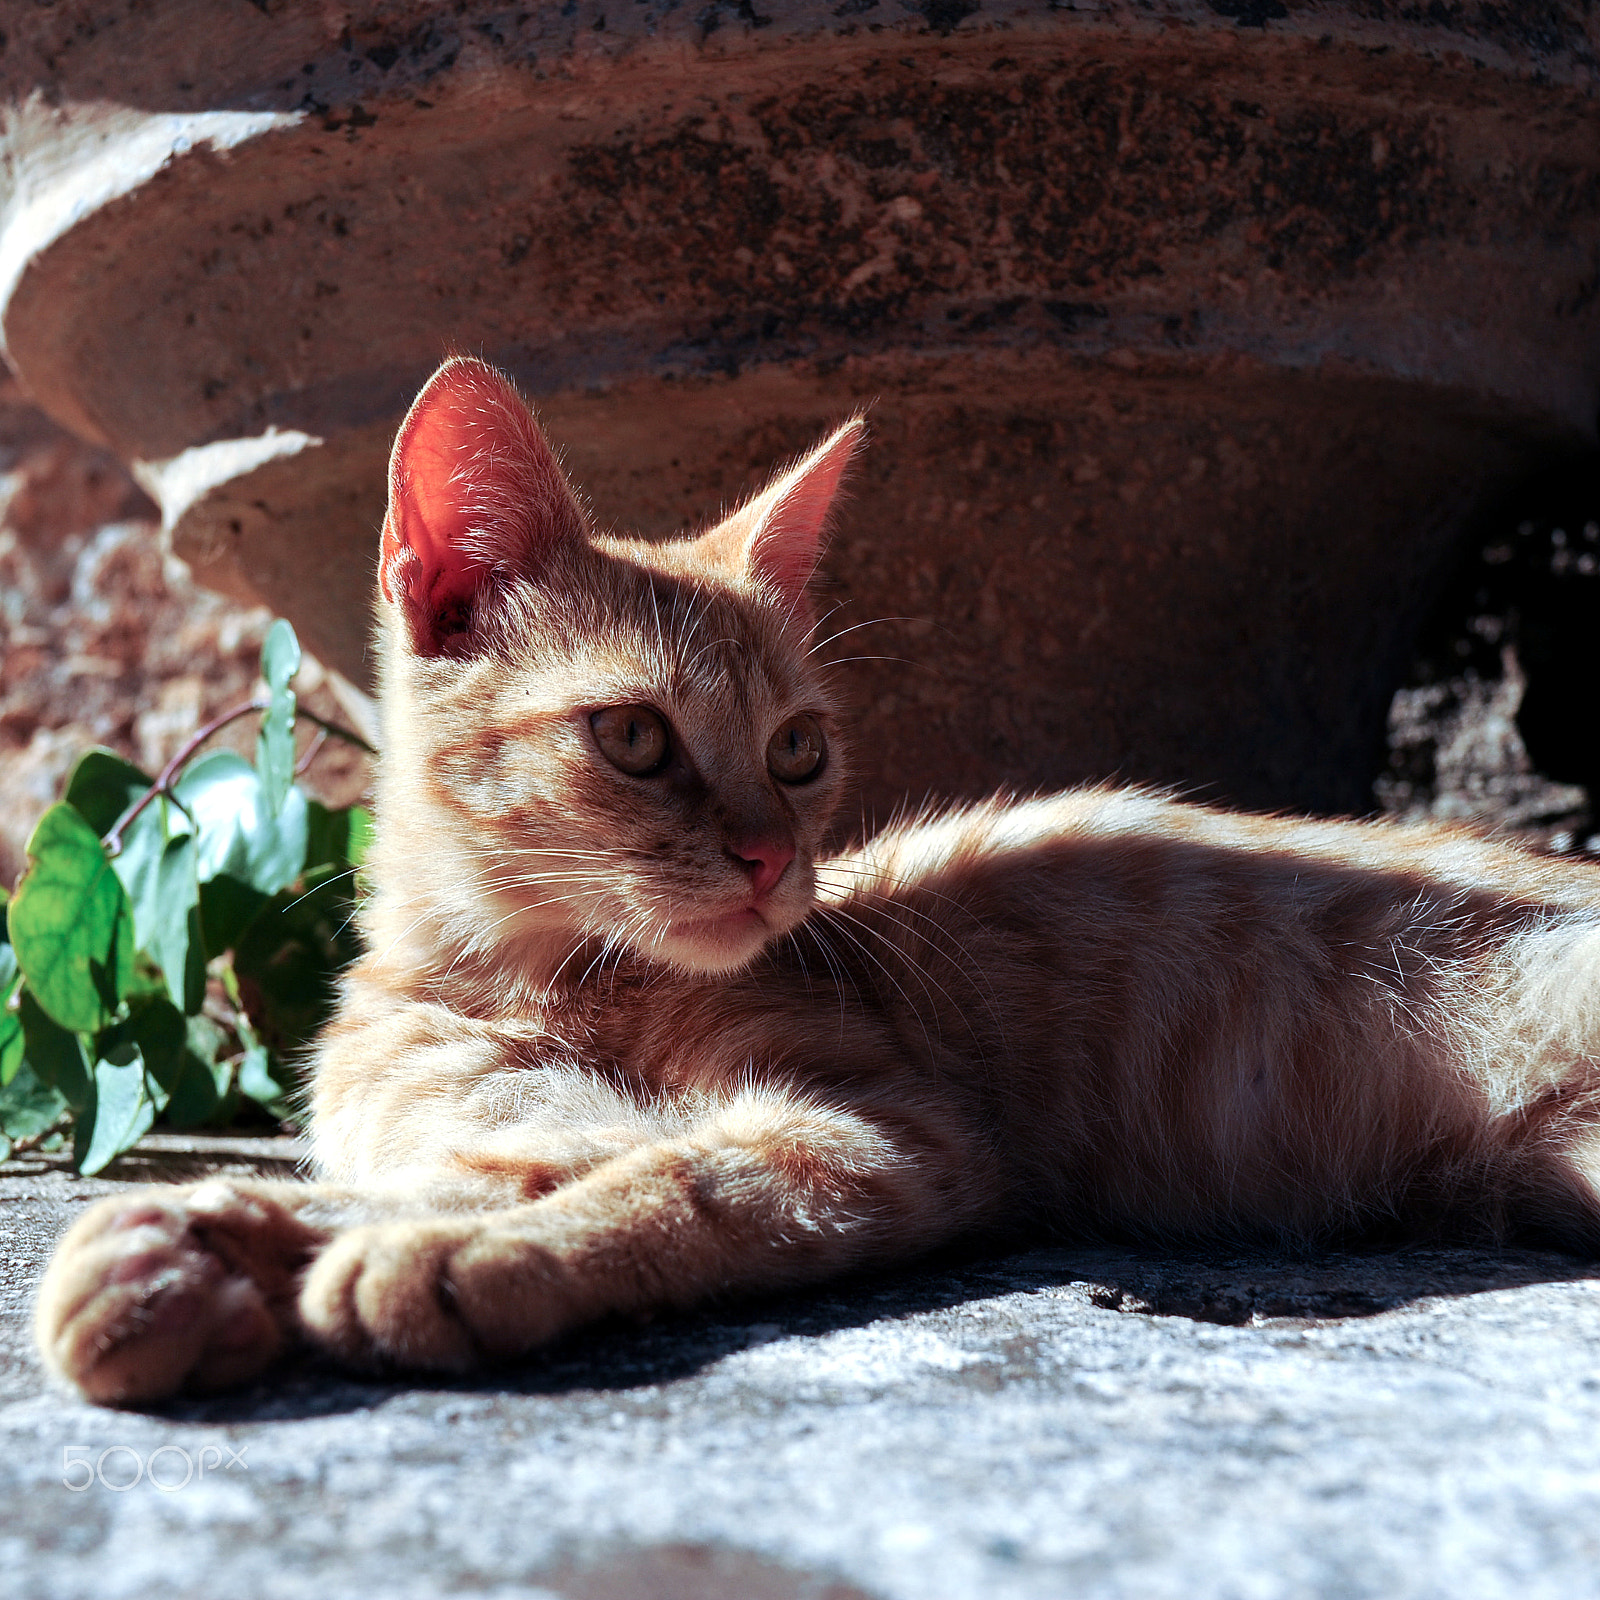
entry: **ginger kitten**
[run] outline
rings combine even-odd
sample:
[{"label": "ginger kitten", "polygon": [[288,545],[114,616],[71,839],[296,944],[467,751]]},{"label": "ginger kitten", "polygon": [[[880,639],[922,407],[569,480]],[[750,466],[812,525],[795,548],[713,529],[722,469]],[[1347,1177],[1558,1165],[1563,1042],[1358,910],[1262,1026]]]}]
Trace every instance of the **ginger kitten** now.
[{"label": "ginger kitten", "polygon": [[314,1344],[353,1364],[458,1371],[527,1352],[598,1316],[819,1279],[856,1265],[901,1260],[965,1232],[1045,1228],[1070,1235],[1240,1234],[1309,1240],[1388,1223],[1492,1235],[1530,1227],[1578,1251],[1600,1248],[1600,882],[1593,872],[1453,831],[1239,816],[1110,787],[952,809],[830,858],[819,854],[848,760],[806,596],[832,501],[862,428],[853,420],[726,521],[697,537],[656,545],[595,535],[523,400],[492,367],[455,358],[426,385],[396,439],[379,566],[383,752],[362,960],[318,1049],[311,1126],[319,1183],[225,1182],[146,1190],[102,1202],[67,1234],[39,1292],[38,1334],[51,1366],[98,1400],[135,1401],[247,1380],[293,1344]]}]

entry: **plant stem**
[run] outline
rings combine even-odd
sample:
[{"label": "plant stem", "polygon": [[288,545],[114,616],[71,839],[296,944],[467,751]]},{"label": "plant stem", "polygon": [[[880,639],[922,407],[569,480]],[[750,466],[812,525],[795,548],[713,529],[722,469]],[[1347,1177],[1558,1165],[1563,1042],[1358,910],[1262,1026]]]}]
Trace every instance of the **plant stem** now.
[{"label": "plant stem", "polygon": [[295,764],[293,776],[300,777],[308,770],[327,741],[328,734],[326,729],[318,728],[314,737],[304,753]]},{"label": "plant stem", "polygon": [[170,794],[172,783],[183,766],[203,743],[223,728],[242,717],[266,710],[266,702],[253,698],[250,702],[233,708],[196,730],[162,769],[152,787],[119,817],[102,841],[113,858],[120,853],[123,833],[154,799],[161,795]]},{"label": "plant stem", "polygon": [[[263,697],[254,697],[248,702],[230,709],[196,730],[162,769],[152,787],[119,817],[102,841],[112,858],[120,853],[124,831],[159,796],[171,796],[173,784],[184,766],[202,744],[226,726],[248,715],[265,713],[271,702]],[[318,727],[321,736],[332,735],[355,745],[373,756],[378,752],[359,735],[297,705],[296,720],[303,718]]]},{"label": "plant stem", "polygon": [[362,737],[353,731],[326,719],[307,709],[297,706],[296,719],[305,719],[327,734],[354,745],[369,755],[377,756],[378,751]]}]

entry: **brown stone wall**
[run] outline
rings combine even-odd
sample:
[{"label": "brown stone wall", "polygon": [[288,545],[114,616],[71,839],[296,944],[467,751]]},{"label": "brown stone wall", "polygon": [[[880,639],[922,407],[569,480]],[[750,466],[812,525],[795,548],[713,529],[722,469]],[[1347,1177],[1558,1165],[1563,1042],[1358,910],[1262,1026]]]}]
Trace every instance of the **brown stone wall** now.
[{"label": "brown stone wall", "polygon": [[1,60],[13,202],[0,219],[0,318],[10,358],[49,412],[135,464],[201,580],[288,613],[328,663],[361,680],[386,442],[413,391],[447,347],[504,363],[532,393],[603,521],[662,535],[707,515],[853,406],[870,405],[875,436],[826,570],[842,621],[908,617],[845,636],[841,670],[863,712],[864,805],[1116,774],[1258,804],[1362,808],[1411,627],[1468,508],[1544,453],[1592,440],[1600,362],[1600,165],[1595,14],[1580,0],[1409,9],[1359,0],[1111,0],[1080,11],[1031,0],[839,4],[436,7],[417,0],[230,8],[66,1],[20,18]]}]

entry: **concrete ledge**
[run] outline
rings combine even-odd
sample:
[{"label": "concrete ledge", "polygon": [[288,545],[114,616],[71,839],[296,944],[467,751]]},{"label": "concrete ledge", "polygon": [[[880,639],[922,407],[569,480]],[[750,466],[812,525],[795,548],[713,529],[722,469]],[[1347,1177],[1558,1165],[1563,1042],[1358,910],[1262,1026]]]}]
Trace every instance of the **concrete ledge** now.
[{"label": "concrete ledge", "polygon": [[[319,1600],[356,1594],[423,1600],[454,1593],[584,1600],[926,1600],[1207,1597],[1564,1597],[1593,1593],[1600,1548],[1600,1269],[1554,1254],[1431,1249],[1307,1258],[1062,1249],[948,1258],[913,1271],[636,1327],[606,1326],[534,1363],[470,1384],[357,1382],[309,1361],[244,1394],[143,1415],[93,1409],[43,1387],[26,1334],[28,1295],[54,1238],[80,1205],[118,1185],[47,1173],[0,1176],[7,1251],[0,1314],[0,1555],[14,1592],[57,1599],[229,1594]],[[66,1489],[63,1461],[98,1463],[112,1485],[153,1461],[160,1487]],[[152,1149],[141,1161],[217,1160],[222,1151]],[[229,1156],[277,1162],[283,1147],[247,1150]]]},{"label": "concrete ledge", "polygon": [[1386,6],[1363,0],[718,0],[703,6],[546,0],[526,6],[351,0],[327,6],[65,1],[19,11],[0,64],[0,333],[8,359],[51,415],[136,464],[201,580],[289,615],[325,664],[361,681],[385,450],[406,402],[449,346],[491,356],[528,387],[604,524],[664,535],[713,512],[850,410],[870,404],[875,434],[824,574],[844,625],[899,618],[841,641],[841,681],[861,711],[861,791],[843,810],[1120,775],[1260,806],[1365,810],[1382,756],[1384,712],[1442,561],[1468,510],[1550,452],[1593,445],[1600,197],[1595,18],[1587,4]]}]

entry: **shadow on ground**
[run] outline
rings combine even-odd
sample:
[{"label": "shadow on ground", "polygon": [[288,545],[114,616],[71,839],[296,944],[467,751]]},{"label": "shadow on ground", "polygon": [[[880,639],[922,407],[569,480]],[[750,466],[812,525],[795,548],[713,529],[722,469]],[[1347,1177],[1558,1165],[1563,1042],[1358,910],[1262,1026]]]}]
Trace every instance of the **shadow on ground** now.
[{"label": "shadow on ground", "polygon": [[1600,1264],[1552,1251],[1505,1248],[1419,1247],[1274,1256],[1216,1250],[1172,1251],[1045,1247],[1000,1255],[971,1246],[946,1251],[913,1267],[852,1277],[817,1291],[753,1298],[699,1313],[667,1314],[640,1322],[614,1318],[575,1334],[537,1357],[456,1381],[392,1372],[359,1379],[319,1356],[303,1355],[249,1391],[170,1404],[159,1413],[183,1421],[223,1423],[328,1415],[367,1409],[406,1392],[538,1395],[625,1392],[684,1380],[753,1345],[889,1324],[1002,1296],[1075,1290],[1099,1310],[1225,1326],[1305,1326],[1375,1316],[1427,1299],[1458,1298],[1543,1284],[1600,1280]]}]

